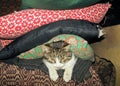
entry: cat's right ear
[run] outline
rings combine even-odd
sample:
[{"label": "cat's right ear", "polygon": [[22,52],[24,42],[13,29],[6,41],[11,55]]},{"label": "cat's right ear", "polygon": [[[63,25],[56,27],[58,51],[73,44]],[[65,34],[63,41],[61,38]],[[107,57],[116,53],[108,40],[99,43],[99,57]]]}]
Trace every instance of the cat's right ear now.
[{"label": "cat's right ear", "polygon": [[51,48],[49,45],[50,44],[45,44],[41,46],[43,51],[43,53],[47,53],[50,52]]}]

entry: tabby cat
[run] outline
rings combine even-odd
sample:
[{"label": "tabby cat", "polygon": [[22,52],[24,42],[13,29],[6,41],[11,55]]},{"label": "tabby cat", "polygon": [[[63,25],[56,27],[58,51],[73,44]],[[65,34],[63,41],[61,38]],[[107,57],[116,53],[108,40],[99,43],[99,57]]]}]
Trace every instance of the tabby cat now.
[{"label": "tabby cat", "polygon": [[62,69],[64,69],[63,79],[67,82],[70,80],[71,80],[73,69],[76,63],[77,59],[76,57],[75,59],[74,53],[73,53],[69,51],[69,46],[71,46],[67,43],[63,41],[58,41],[56,42],[55,42],[48,44],[43,45],[44,50],[43,51],[43,63],[47,66],[49,73],[50,78],[54,81],[56,81],[59,76],[58,75],[57,70]]}]

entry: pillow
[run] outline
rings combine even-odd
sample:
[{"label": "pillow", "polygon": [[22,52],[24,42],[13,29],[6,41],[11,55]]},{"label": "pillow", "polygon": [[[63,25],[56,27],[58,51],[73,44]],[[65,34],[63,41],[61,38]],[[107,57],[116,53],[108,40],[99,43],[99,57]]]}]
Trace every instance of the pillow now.
[{"label": "pillow", "polygon": [[[93,50],[88,43],[88,42],[79,36],[75,35],[65,34],[61,34],[63,35],[59,35],[53,38],[46,43],[45,44],[54,42],[59,41],[64,41],[68,43],[69,44],[70,44],[69,50],[75,54],[75,56],[76,56],[84,60],[88,60],[89,59],[93,61],[94,61],[94,54]],[[41,58],[43,54],[42,54],[44,50],[45,49],[43,45],[40,45],[26,52],[21,54],[18,56],[19,58],[28,59],[32,59]]]},{"label": "pillow", "polygon": [[22,0],[22,9],[34,8],[47,9],[55,9],[53,10],[58,9],[64,9],[79,8],[84,7],[95,4],[96,3],[99,1],[102,1],[100,0],[76,0],[78,1],[74,0],[56,0],[58,1],[54,0]]},{"label": "pillow", "polygon": [[51,24],[44,25],[29,32],[17,38],[11,43],[4,48],[0,51],[0,60],[10,58],[12,58],[24,52],[44,43],[45,43],[54,37],[61,34],[71,34],[79,36],[83,38],[89,42],[90,43],[92,43],[99,39],[99,33],[98,24],[83,20],[67,19],[69,20],[60,20],[55,22],[49,23]]},{"label": "pillow", "polygon": [[0,39],[0,44],[1,48],[3,48],[7,45],[11,43],[13,40],[8,40]]},{"label": "pillow", "polygon": [[32,30],[43,25],[60,20],[67,19],[78,19],[87,20],[95,23],[99,23],[103,18],[111,5],[109,4],[98,4],[91,6],[80,9],[66,10],[49,10],[33,9],[24,10],[16,12],[15,12],[11,14],[9,14],[5,16],[0,17],[0,38],[15,38]]}]

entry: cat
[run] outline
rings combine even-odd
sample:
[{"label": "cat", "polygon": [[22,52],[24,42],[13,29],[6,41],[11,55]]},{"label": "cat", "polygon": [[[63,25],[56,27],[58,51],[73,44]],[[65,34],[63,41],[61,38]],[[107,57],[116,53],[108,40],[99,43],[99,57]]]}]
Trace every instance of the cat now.
[{"label": "cat", "polygon": [[51,77],[51,80],[55,81],[57,80],[59,76],[58,75],[57,70],[62,69],[64,69],[64,72],[63,77],[64,81],[69,82],[69,80],[71,80],[73,69],[77,61],[77,59],[74,54],[75,53],[73,53],[69,51],[69,46],[71,46],[67,43],[63,41],[59,41],[55,42],[48,44],[43,45],[44,50],[43,51],[43,62],[46,66],[48,68],[50,79]]}]

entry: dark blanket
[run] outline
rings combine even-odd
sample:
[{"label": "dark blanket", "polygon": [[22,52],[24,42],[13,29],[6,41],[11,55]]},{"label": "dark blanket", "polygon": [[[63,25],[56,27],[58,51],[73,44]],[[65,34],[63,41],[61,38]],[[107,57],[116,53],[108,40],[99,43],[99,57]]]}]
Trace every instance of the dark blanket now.
[{"label": "dark blanket", "polygon": [[[92,64],[88,61],[83,61],[79,60],[75,66],[73,73],[73,77],[71,81],[67,82],[64,81],[61,77],[55,82],[50,79],[48,75],[47,69],[46,68],[41,61],[37,59],[31,60],[24,60],[16,58],[14,58],[7,60],[1,60],[0,63],[0,85],[3,86],[25,86],[23,85],[32,86],[56,86],[54,85],[61,86],[115,86],[115,77],[116,79],[115,72],[115,68],[113,64],[109,61],[105,59],[99,58],[101,57],[96,57],[95,63],[92,63]],[[91,74],[90,76],[89,74],[89,70]],[[58,74],[61,75],[63,74]],[[85,75],[87,76],[84,76]]]},{"label": "dark blanket", "polygon": [[40,27],[27,33],[22,36],[21,36],[15,40],[10,44],[4,48],[0,51],[0,59],[3,59],[12,58],[20,54],[21,53],[26,51],[37,46],[38,45],[40,45],[48,41],[52,38],[58,35],[63,34],[71,34],[80,36],[86,40],[90,43],[95,42],[98,38],[99,32],[98,28],[98,24],[93,23],[88,21],[83,20],[79,20],[69,19],[67,20],[62,20],[48,24]]},{"label": "dark blanket", "polygon": [[[17,57],[15,58],[6,60],[2,60],[1,62],[5,62],[7,64],[16,65],[21,68],[24,68],[28,70],[33,70],[38,69],[42,71],[48,75],[49,75],[48,70],[48,69],[43,62],[41,58],[37,59],[30,59],[28,60],[24,59],[20,59]],[[84,81],[84,79],[89,79],[87,78],[91,77],[91,75],[89,69],[92,64],[93,63],[89,60],[83,60],[79,58],[76,63],[75,67],[74,67],[72,76],[72,80],[76,80],[76,83],[79,83]],[[65,70],[58,70],[58,74],[60,78],[61,77],[62,79],[64,71]]]}]

